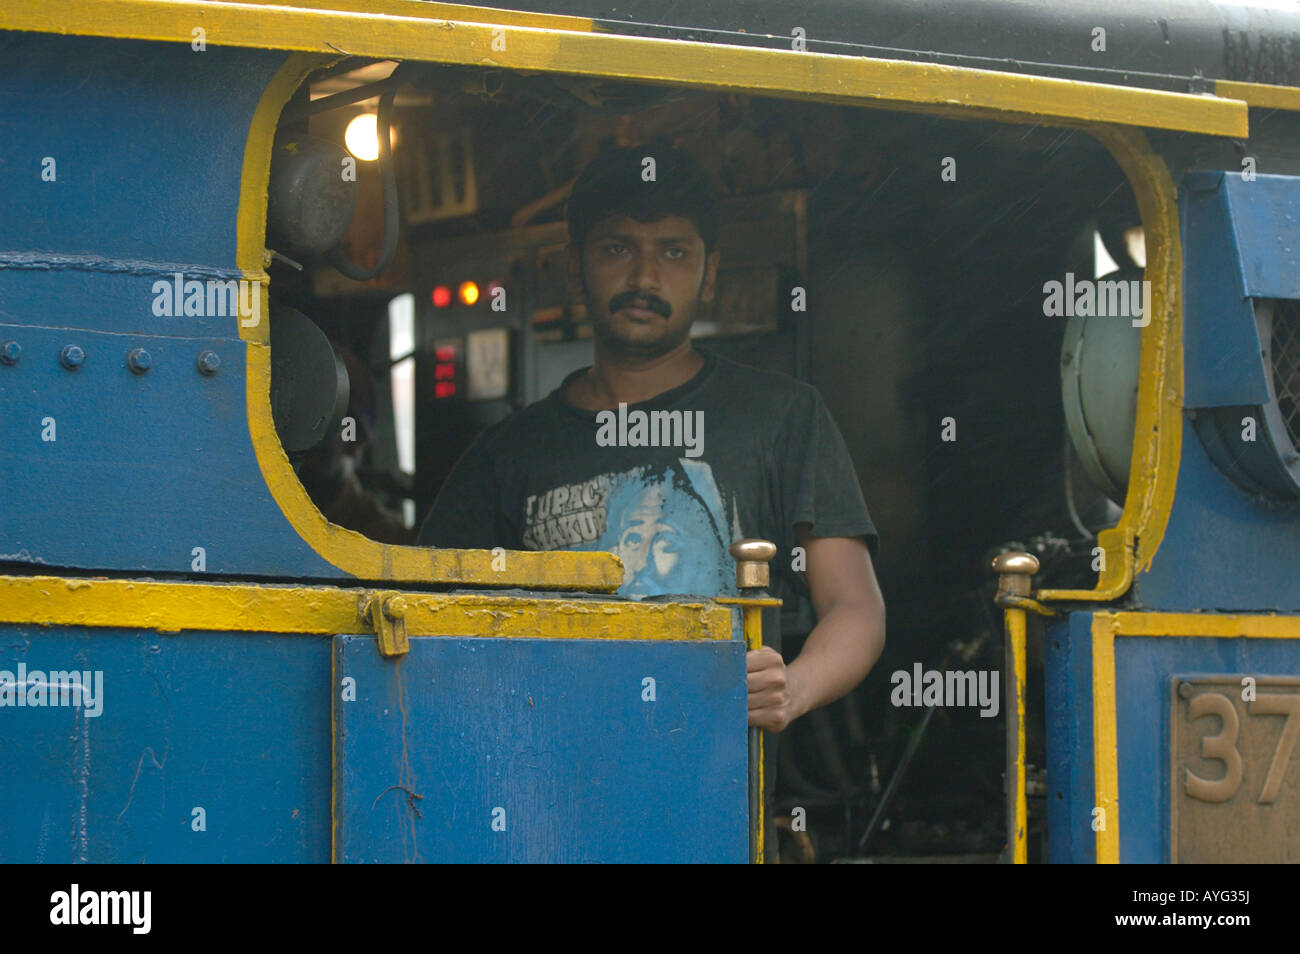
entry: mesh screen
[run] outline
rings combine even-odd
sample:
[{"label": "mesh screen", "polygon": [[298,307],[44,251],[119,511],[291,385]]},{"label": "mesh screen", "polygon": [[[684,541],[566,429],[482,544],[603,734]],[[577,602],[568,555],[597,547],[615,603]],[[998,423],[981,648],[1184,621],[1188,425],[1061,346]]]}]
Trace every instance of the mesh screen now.
[{"label": "mesh screen", "polygon": [[1274,300],[1271,342],[1271,358],[1273,379],[1279,406],[1289,436],[1293,446],[1300,448],[1300,300]]}]

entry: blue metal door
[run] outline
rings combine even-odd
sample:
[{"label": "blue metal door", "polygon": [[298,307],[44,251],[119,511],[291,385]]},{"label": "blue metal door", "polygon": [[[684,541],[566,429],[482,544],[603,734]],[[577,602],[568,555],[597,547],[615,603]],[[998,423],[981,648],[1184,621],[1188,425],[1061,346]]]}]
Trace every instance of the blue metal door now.
[{"label": "blue metal door", "polygon": [[515,862],[747,862],[748,848],[745,651],[740,640],[702,642],[442,637],[412,638],[409,653],[393,660],[380,656],[374,636],[334,637],[334,857],[336,861]]}]

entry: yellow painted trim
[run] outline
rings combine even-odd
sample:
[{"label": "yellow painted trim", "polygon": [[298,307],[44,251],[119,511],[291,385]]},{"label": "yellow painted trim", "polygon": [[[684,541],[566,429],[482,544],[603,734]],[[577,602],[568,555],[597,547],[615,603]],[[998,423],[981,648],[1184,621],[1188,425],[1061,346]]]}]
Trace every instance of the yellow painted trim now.
[{"label": "yellow painted trim", "polygon": [[1009,608],[1004,611],[1011,661],[1011,680],[1016,702],[1015,720],[1016,750],[1014,760],[1014,775],[1010,775],[1013,765],[1008,765],[1008,784],[1014,786],[1009,801],[1011,806],[1008,837],[1012,864],[1027,864],[1027,831],[1028,819],[1026,773],[1026,719],[1025,698],[1027,671],[1027,657],[1026,612],[1021,609]]},{"label": "yellow painted trim", "polygon": [[[1066,600],[1111,601],[1125,594],[1137,569],[1148,569],[1162,541],[1172,508],[1181,450],[1183,373],[1182,360],[1182,257],[1176,188],[1164,162],[1139,130],[1069,123],[1093,135],[1107,147],[1133,187],[1149,242],[1146,278],[1152,283],[1152,323],[1144,329],[1130,486],[1118,526],[1098,535],[1105,555],[1105,567],[1094,590],[1041,590],[1034,595],[1041,601]],[[614,590],[622,583],[622,564],[613,554],[561,553],[512,553],[507,563],[513,577],[492,571],[487,551],[446,551],[379,544],[359,534],[329,524],[311,502],[285,457],[271,420],[269,401],[269,353],[251,339],[248,346],[247,380],[250,434],[268,487],[295,529],[323,558],[359,578]],[[302,77],[328,59],[314,56],[291,57],[269,87],[257,112],[246,153],[239,219],[239,250],[244,268],[262,260],[270,145],[276,118]],[[586,565],[591,560],[608,560],[603,567]],[[1023,123],[1033,121],[1017,115],[1010,120]],[[572,570],[561,561],[575,561]]]},{"label": "yellow painted trim", "polygon": [[[489,550],[440,549],[382,544],[354,531],[329,523],[307,494],[285,454],[274,428],[270,406],[270,358],[268,345],[248,341],[246,398],[250,436],[266,485],[293,528],[322,558],[359,579],[432,583],[514,586],[523,588],[616,591],[623,581],[623,561],[612,553],[565,551],[502,551],[497,557]],[[493,569],[494,562],[503,569]]]},{"label": "yellow painted trim", "polygon": [[783,599],[768,597],[732,597],[720,596],[713,599],[715,603],[745,607],[783,607]]},{"label": "yellow painted trim", "polygon": [[[751,728],[751,732],[756,742],[756,762],[755,771],[757,786],[755,800],[757,817],[752,819],[754,851],[752,863],[765,865],[766,837],[765,736],[763,730]],[[780,605],[781,601],[762,598],[747,599],[743,598],[733,598],[728,600],[729,605],[742,605],[743,632],[747,651],[756,651],[763,648],[762,609],[764,605]]]},{"label": "yellow painted trim", "polygon": [[48,0],[0,9],[0,28],[190,43],[195,27],[204,27],[208,44],[439,62],[709,88],[844,104],[878,103],[928,111],[975,110],[988,118],[1005,113],[1159,128],[1241,138],[1248,134],[1248,108],[1236,100],[916,62],[584,32],[582,26],[545,20],[546,27],[520,25],[519,16],[493,11],[492,22],[471,22],[476,14],[433,4],[412,3],[403,16],[334,8],[193,0]]},{"label": "yellow painted trim", "polygon": [[[365,589],[237,584],[174,583],[143,580],[94,580],[48,576],[0,576],[0,623],[51,626],[108,627],[166,632],[215,631],[323,635],[367,633],[370,629],[357,610]],[[475,594],[443,594],[403,591],[408,608],[405,620],[409,636],[707,641],[732,639],[732,610],[709,602],[669,603]]]},{"label": "yellow painted trim", "polygon": [[254,8],[270,6],[295,8],[316,13],[322,21],[331,13],[354,13],[371,17],[433,19],[483,23],[505,26],[520,26],[590,33],[598,28],[594,20],[587,18],[563,14],[539,13],[448,3],[431,2],[427,0],[273,0],[269,4],[263,0],[225,0],[231,4],[240,4]]},{"label": "yellow painted trim", "polygon": [[[1172,507],[1181,443],[1182,416],[1181,282],[1182,260],[1175,187],[1164,163],[1138,130],[1081,126],[1107,146],[1133,186],[1149,238],[1147,278],[1152,282],[1152,320],[1143,337],[1131,484],[1119,525],[1099,535],[1107,559],[1096,589],[1087,591],[1043,590],[1035,595],[1040,600],[1114,600],[1128,590],[1136,568],[1148,568],[1162,540]],[[512,553],[507,561],[509,575],[491,570],[492,559],[486,551],[451,551],[384,545],[328,523],[307,496],[284,454],[271,420],[269,397],[270,360],[263,338],[265,322],[259,328],[240,330],[247,340],[247,394],[250,434],[266,484],[296,531],[327,561],[359,578],[570,588],[613,591],[622,583],[622,565],[611,553]],[[256,112],[246,151],[238,224],[239,261],[249,278],[264,280],[264,272],[252,272],[264,262],[266,185],[269,178],[270,144],[279,112],[307,73],[330,59],[306,55],[290,57],[268,88]]]},{"label": "yellow painted trim", "polygon": [[[1096,861],[1100,864],[1115,864],[1119,863],[1120,823],[1118,799],[1118,768],[1115,693],[1114,641],[1115,631],[1112,614],[1099,613],[1094,616],[1092,627],[1094,783],[1096,809],[1100,809],[1104,825],[1096,830]],[[1095,814],[1091,824],[1098,825]]]},{"label": "yellow painted trim", "polygon": [[[263,320],[248,328],[240,320],[240,334],[246,345],[246,403],[250,439],[266,486],[293,528],[312,549],[331,564],[360,579],[447,584],[472,584],[529,588],[616,591],[624,579],[622,560],[610,553],[565,551],[504,551],[504,562],[487,550],[439,549],[383,544],[327,521],[307,494],[287,458],[274,426],[270,403],[270,357],[266,308],[261,309]],[[237,263],[247,280],[267,284],[265,246],[267,194],[273,137],[282,109],[302,81],[312,71],[337,60],[338,56],[291,55],[269,84],[256,109],[250,125],[241,172],[241,192],[237,216]]]},{"label": "yellow painted trim", "polygon": [[1096,806],[1105,810],[1106,828],[1096,832],[1097,863],[1119,863],[1120,817],[1118,798],[1117,722],[1114,642],[1120,636],[1300,639],[1300,616],[1253,614],[1097,612],[1092,619],[1094,778]]},{"label": "yellow painted trim", "polygon": [[[271,262],[265,245],[269,174],[275,133],[283,107],[309,73],[339,60],[336,56],[290,56],[263,92],[250,124],[241,166],[241,190],[236,219],[236,264],[246,280],[258,283],[257,293],[261,303],[256,324],[252,324],[252,315],[240,314],[239,335],[246,342],[269,343],[269,323],[266,314],[268,276],[265,269]],[[269,388],[266,402],[269,410]]]},{"label": "yellow painted trim", "polygon": [[1086,129],[1109,149],[1134,189],[1148,241],[1145,279],[1151,282],[1151,322],[1142,332],[1136,424],[1130,471],[1132,476],[1118,525],[1097,535],[1106,558],[1095,590],[1038,590],[1033,596],[1043,602],[1071,600],[1111,601],[1128,591],[1136,571],[1149,569],[1167,528],[1177,485],[1183,422],[1182,275],[1183,265],[1176,187],[1162,158],[1153,151],[1142,132],[1105,126]]},{"label": "yellow painted trim", "polygon": [[1224,98],[1244,101],[1252,108],[1266,108],[1293,111],[1300,111],[1300,88],[1274,85],[1221,80],[1215,82],[1215,94]]},{"label": "yellow painted trim", "polygon": [[1243,614],[1133,612],[1098,613],[1097,617],[1113,618],[1116,636],[1152,636],[1243,638],[1271,638],[1300,639],[1300,616],[1257,614]]}]

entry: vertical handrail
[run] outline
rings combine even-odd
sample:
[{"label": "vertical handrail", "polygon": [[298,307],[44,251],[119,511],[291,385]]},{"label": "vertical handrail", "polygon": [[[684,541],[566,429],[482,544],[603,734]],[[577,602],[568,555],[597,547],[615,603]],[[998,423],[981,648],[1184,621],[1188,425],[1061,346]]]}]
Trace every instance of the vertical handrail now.
[{"label": "vertical handrail", "polygon": [[[766,590],[770,581],[769,561],[776,555],[776,545],[770,542],[756,539],[742,539],[732,544],[728,550],[736,562],[736,578],[741,597],[721,597],[716,602],[740,606],[742,613],[743,633],[747,652],[762,649],[762,611],[764,607],[780,607],[783,601],[768,596]],[[749,766],[750,859],[752,863],[765,864],[766,842],[766,780],[764,770],[765,742],[762,729],[750,726],[748,736]]]},{"label": "vertical handrail", "polygon": [[1006,640],[1006,806],[1006,817],[1009,861],[1013,864],[1027,864],[1027,833],[1028,817],[1026,787],[1025,688],[1027,673],[1027,609],[1050,613],[1030,599],[1033,575],[1039,568],[1039,561],[1029,553],[1006,552],[993,559],[993,570],[999,574],[999,586],[995,601],[1004,609]]},{"label": "vertical handrail", "polygon": [[1024,610],[1009,607],[1005,612],[1007,643],[1007,666],[1008,676],[1006,680],[1007,744],[1007,819],[1008,845],[1011,864],[1027,864],[1027,801],[1026,796],[1024,691],[1026,672],[1025,652],[1026,636],[1026,615]]}]

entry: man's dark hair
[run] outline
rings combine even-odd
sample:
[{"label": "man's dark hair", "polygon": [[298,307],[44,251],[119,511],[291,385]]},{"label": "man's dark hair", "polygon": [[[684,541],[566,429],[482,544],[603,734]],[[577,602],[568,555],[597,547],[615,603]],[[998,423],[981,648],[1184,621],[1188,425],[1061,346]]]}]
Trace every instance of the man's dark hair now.
[{"label": "man's dark hair", "polygon": [[[601,221],[612,216],[625,215],[645,224],[673,215],[679,215],[692,221],[705,244],[706,254],[714,249],[720,230],[720,214],[716,194],[708,174],[692,156],[665,140],[657,140],[647,144],[625,148],[610,148],[597,155],[582,172],[573,187],[567,207],[570,242],[581,251],[591,231]],[[654,157],[655,181],[643,180],[644,159]]]}]

